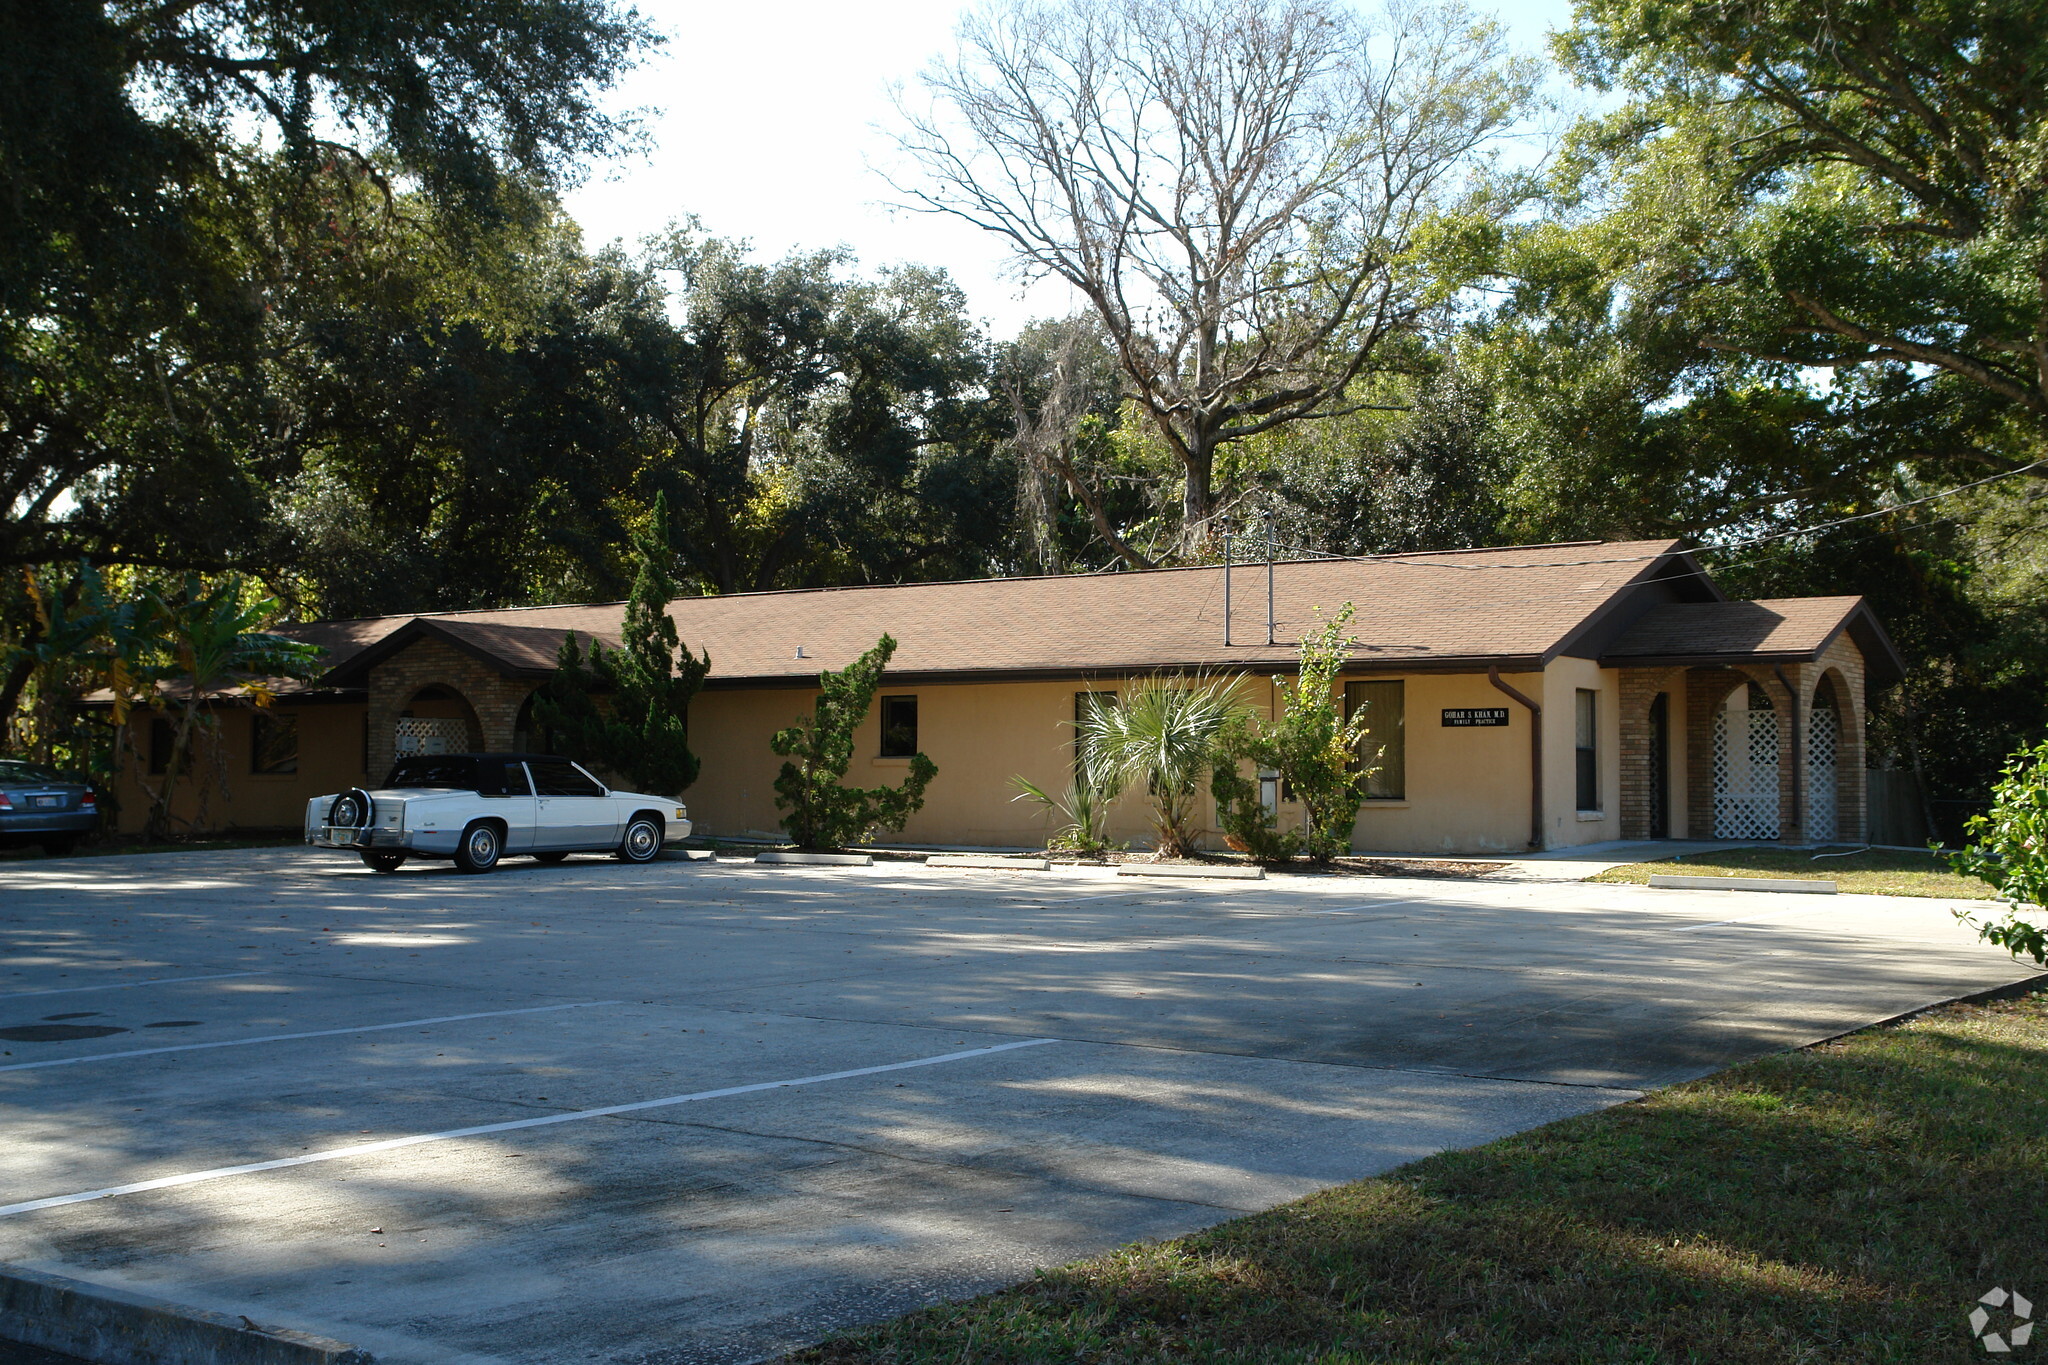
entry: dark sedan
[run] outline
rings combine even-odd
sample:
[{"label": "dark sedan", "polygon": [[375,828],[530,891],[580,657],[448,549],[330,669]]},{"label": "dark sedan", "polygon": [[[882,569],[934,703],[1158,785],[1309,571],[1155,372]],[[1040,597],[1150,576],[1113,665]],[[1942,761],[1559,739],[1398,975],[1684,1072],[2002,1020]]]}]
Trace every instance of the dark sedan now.
[{"label": "dark sedan", "polygon": [[68,778],[47,767],[24,761],[0,758],[0,848],[39,844],[49,854],[56,857],[70,852],[80,838],[98,828],[99,815],[92,787]]}]

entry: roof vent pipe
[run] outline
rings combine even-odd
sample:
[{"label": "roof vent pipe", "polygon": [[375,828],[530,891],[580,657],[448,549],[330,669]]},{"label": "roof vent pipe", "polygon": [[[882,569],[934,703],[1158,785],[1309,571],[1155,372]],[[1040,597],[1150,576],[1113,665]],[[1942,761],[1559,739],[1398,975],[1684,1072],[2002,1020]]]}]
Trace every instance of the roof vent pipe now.
[{"label": "roof vent pipe", "polygon": [[1223,591],[1224,595],[1223,614],[1223,643],[1226,648],[1231,647],[1231,568],[1232,538],[1227,526],[1221,536],[1223,555]]},{"label": "roof vent pipe", "polygon": [[807,658],[804,646],[798,645],[795,651],[794,658],[800,660]]}]

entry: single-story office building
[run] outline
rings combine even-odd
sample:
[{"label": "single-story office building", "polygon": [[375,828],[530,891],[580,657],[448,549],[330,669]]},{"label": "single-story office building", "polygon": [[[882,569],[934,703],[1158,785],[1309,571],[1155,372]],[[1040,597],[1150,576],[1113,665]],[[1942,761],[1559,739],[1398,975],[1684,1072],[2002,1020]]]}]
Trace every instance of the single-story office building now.
[{"label": "single-story office building", "polygon": [[[1358,851],[1485,854],[1630,838],[1735,838],[1803,843],[1862,838],[1866,693],[1901,677],[1902,663],[1861,597],[1729,601],[1675,541],[1571,544],[1237,565],[1098,574],[737,594],[679,599],[670,608],[684,640],[713,663],[689,720],[703,774],[685,797],[702,834],[770,838],[779,830],[770,735],[810,709],[819,670],[843,667],[887,632],[900,641],[846,780],[862,786],[901,780],[911,752],[927,752],[940,771],[900,840],[932,846],[1039,846],[1047,833],[1039,812],[1014,798],[1013,774],[1057,791],[1072,772],[1076,708],[1141,676],[1201,669],[1244,674],[1247,699],[1273,706],[1272,675],[1293,671],[1298,638],[1348,601],[1356,643],[1340,683],[1350,709],[1366,708],[1381,761],[1352,840]],[[401,615],[285,628],[325,650],[326,673],[262,709],[229,700],[220,706],[228,790],[212,802],[218,823],[241,827],[296,826],[309,796],[378,781],[400,753],[541,747],[530,699],[550,673],[565,631],[616,645],[623,603]],[[163,723],[138,714],[133,750],[161,761]],[[1145,846],[1142,793],[1120,806],[1118,835]],[[145,803],[130,774],[120,791],[123,826],[138,826]]]}]

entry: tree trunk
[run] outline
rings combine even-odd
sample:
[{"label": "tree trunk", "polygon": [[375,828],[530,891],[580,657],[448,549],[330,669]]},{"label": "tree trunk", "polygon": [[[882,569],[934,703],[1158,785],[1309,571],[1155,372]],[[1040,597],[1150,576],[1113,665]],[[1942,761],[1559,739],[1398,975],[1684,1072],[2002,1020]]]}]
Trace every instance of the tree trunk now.
[{"label": "tree trunk", "polygon": [[34,665],[32,657],[24,655],[9,668],[4,679],[0,679],[0,742],[4,742],[7,731],[11,725],[23,691],[33,671]]},{"label": "tree trunk", "polygon": [[1199,430],[1190,435],[1183,461],[1184,474],[1182,545],[1184,554],[1193,557],[1203,551],[1211,539],[1210,523],[1215,511],[1212,488],[1216,441],[1213,433]]}]

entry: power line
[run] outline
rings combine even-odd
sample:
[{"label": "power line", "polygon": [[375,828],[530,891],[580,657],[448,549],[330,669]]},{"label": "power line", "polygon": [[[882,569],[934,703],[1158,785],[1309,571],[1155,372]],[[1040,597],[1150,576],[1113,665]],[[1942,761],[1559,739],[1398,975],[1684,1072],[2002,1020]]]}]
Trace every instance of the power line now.
[{"label": "power line", "polygon": [[[1988,484],[2043,468],[2048,468],[2048,456],[2027,464],[1974,481],[1887,507],[1818,524],[1765,534],[1714,546],[1700,547],[1715,551],[1735,551],[1780,540],[1814,534],[1908,510],[1979,488]],[[1445,567],[1464,572],[1560,568],[1643,562],[1661,558],[1662,554],[1653,554],[1515,564],[1454,563],[1439,559],[1425,565],[1419,556],[1371,555],[1354,557],[1373,561],[1398,563],[1406,567]]]}]

